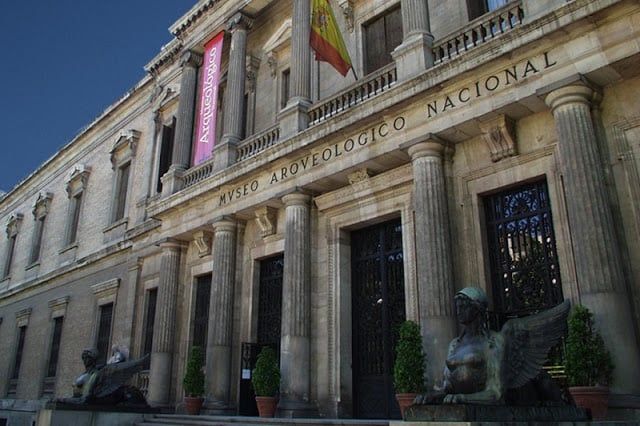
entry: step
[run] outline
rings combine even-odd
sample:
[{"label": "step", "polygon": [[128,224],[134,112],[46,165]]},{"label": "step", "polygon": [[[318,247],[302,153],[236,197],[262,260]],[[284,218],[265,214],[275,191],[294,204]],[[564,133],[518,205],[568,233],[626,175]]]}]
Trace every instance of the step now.
[{"label": "step", "polygon": [[240,426],[244,425],[251,426],[389,426],[389,421],[385,420],[369,420],[335,419],[318,418],[312,419],[286,418],[270,418],[235,416],[221,416],[170,414],[156,414],[145,416],[145,420],[136,424],[135,426]]}]

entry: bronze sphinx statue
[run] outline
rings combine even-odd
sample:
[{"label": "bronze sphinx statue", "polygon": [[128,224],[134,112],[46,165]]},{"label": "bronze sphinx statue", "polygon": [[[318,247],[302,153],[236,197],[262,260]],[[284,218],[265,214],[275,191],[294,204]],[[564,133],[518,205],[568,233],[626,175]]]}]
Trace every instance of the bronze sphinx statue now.
[{"label": "bronze sphinx statue", "polygon": [[149,361],[149,355],[136,360],[113,363],[102,366],[97,366],[98,350],[94,348],[89,348],[82,351],[82,358],[85,368],[85,372],[76,378],[73,384],[73,397],[60,399],[56,401],[67,404],[112,405],[147,406],[147,402],[139,389],[126,383],[134,374],[148,367]]},{"label": "bronze sphinx statue", "polygon": [[444,379],[441,387],[436,388],[436,392],[418,397],[416,403],[442,403],[447,404],[462,403],[500,405],[515,405],[545,402],[562,403],[562,397],[559,389],[542,369],[547,357],[549,349],[556,345],[565,333],[570,305],[568,301],[534,315],[508,320],[499,332],[487,328],[487,298],[483,289],[476,287],[466,287],[455,294],[456,315],[463,328],[461,334],[450,342],[443,373]]}]

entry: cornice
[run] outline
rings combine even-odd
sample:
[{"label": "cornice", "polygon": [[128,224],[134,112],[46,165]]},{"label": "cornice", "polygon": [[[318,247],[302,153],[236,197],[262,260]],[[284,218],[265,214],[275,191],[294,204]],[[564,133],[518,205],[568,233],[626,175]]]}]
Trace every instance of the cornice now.
[{"label": "cornice", "polygon": [[194,6],[184,17],[169,28],[169,30],[176,38],[181,39],[186,30],[190,28],[201,16],[218,4],[221,0],[203,0]]},{"label": "cornice", "polygon": [[176,60],[180,58],[180,53],[183,48],[183,44],[181,40],[175,38],[162,47],[160,53],[153,58],[143,69],[152,76],[157,77],[162,70],[176,62]]}]

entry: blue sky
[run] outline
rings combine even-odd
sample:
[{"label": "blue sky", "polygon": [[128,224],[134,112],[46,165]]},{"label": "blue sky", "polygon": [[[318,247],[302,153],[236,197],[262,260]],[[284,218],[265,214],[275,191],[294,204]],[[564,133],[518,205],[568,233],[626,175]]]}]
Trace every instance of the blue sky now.
[{"label": "blue sky", "polygon": [[167,29],[195,4],[195,0],[4,0],[0,9],[0,49],[2,60],[0,66],[0,139],[0,190],[9,191],[71,140],[80,130],[145,76],[144,67],[172,37]]}]

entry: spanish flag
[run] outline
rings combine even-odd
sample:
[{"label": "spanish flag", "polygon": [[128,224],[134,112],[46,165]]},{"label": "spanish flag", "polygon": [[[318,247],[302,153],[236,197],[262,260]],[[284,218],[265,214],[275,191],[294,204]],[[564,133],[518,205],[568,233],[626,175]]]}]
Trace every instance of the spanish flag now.
[{"label": "spanish flag", "polygon": [[310,36],[310,44],[315,52],[315,60],[328,62],[339,72],[345,77],[352,65],[351,60],[338,27],[331,7],[328,0],[313,0],[311,29]]}]

